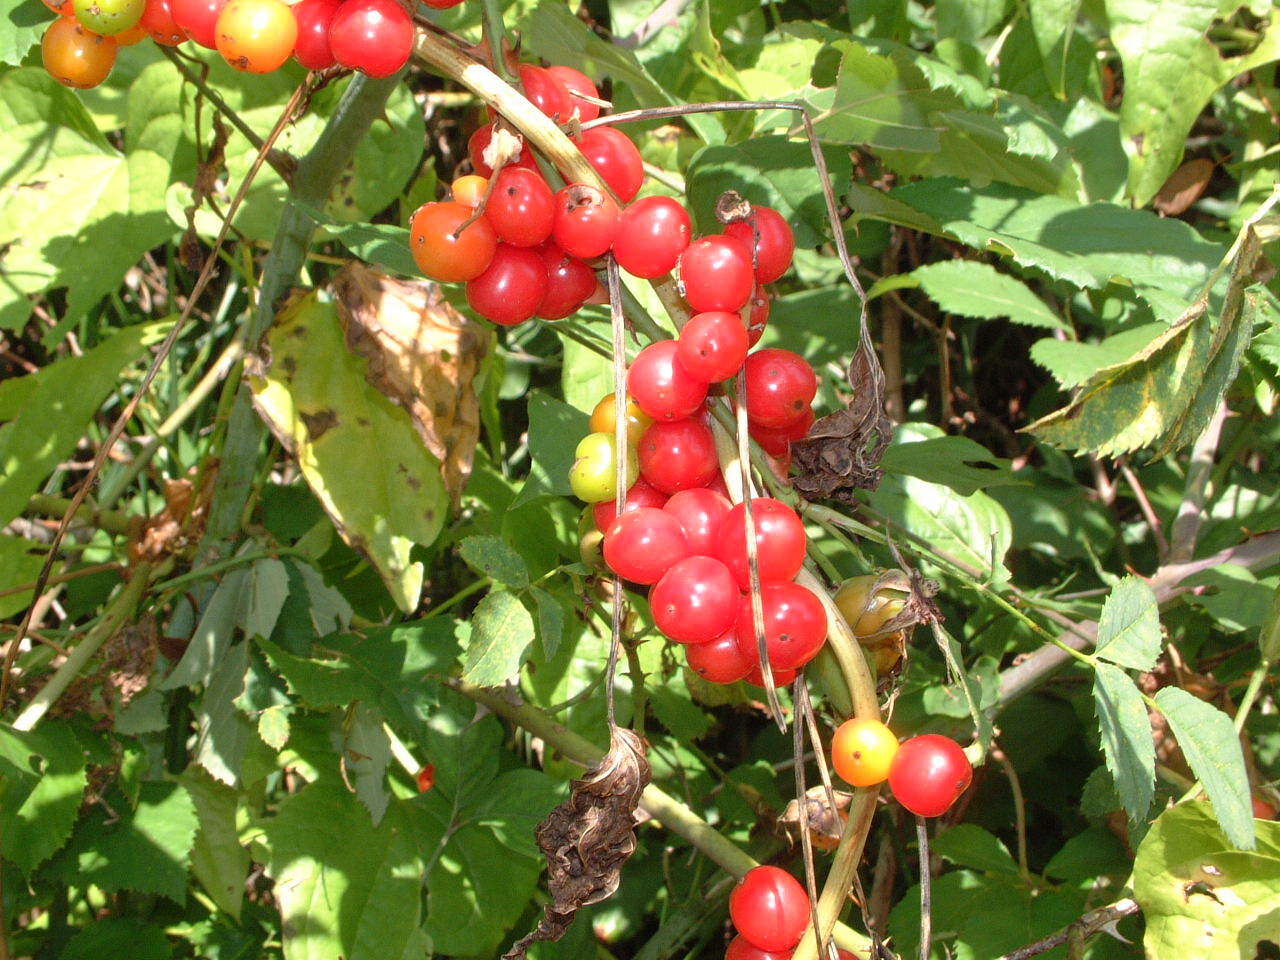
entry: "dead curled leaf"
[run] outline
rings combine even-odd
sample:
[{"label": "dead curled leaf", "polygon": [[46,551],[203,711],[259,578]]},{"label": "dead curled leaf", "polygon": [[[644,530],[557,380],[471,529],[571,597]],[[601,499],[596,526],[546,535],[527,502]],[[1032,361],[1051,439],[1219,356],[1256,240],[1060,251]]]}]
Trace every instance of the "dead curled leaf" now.
[{"label": "dead curled leaf", "polygon": [[855,503],[854,489],[876,489],[884,474],[879,464],[891,436],[892,426],[884,411],[884,374],[866,331],[864,322],[859,346],[848,368],[848,379],[853,396],[846,408],[817,420],[803,439],[792,444],[792,451],[796,474],[793,480],[794,488],[808,500],[832,499],[851,504]]},{"label": "dead curled leaf", "polygon": [[490,338],[479,324],[463,316],[444,299],[437,283],[394,279],[358,263],[351,263],[333,278],[332,287],[349,348],[368,361],[368,383],[407,410],[426,447],[441,461],[444,483],[455,507],[471,468],[480,429],[480,407],[473,385]]},{"label": "dead curled leaf", "polygon": [[[833,790],[834,810],[828,801],[825,787],[820,784],[806,790],[803,807],[814,849],[826,852],[833,851],[838,845],[848,818],[848,810],[853,794]],[[786,806],[778,822],[797,837],[800,833],[801,804],[798,799],[793,799]]]},{"label": "dead curled leaf", "polygon": [[539,924],[504,955],[504,960],[523,958],[534,942],[560,940],[581,908],[610,898],[619,886],[622,867],[636,850],[636,812],[642,793],[652,778],[644,741],[630,729],[613,728],[609,753],[581,779],[573,781],[570,797],[554,809],[537,828],[536,840],[547,859],[548,887],[553,899]]}]

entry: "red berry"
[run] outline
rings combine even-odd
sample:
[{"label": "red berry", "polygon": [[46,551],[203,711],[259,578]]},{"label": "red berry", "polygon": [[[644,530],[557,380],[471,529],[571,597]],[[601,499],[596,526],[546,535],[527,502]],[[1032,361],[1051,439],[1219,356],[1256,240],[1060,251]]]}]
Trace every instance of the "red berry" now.
[{"label": "red berry", "polygon": [[804,437],[814,422],[815,417],[810,407],[797,421],[783,428],[772,429],[753,424],[750,427],[750,434],[771,457],[780,458],[788,455],[791,443]]},{"label": "red berry", "polygon": [[1268,820],[1272,820],[1276,819],[1277,811],[1276,807],[1268,801],[1262,798],[1254,797],[1252,799],[1253,816],[1258,819]]},{"label": "red berry", "polygon": [[[758,566],[761,581],[776,580],[790,580],[801,570],[806,550],[806,536],[803,524],[795,512],[786,504],[772,498],[755,498],[752,502],[752,514],[755,526]],[[742,589],[748,589],[750,580],[746,547],[745,504],[736,504],[729,513],[721,526],[715,555],[728,566]]]},{"label": "red berry", "polygon": [[599,91],[593,81],[583,73],[571,67],[557,65],[546,68],[548,73],[562,84],[568,94],[572,112],[576,111],[581,122],[585,123],[595,119],[600,113],[600,106],[578,96],[582,94],[599,100]]},{"label": "red berry", "polygon": [[693,241],[681,255],[679,263],[680,280],[689,304],[695,312],[718,311],[737,311],[746,304],[755,287],[749,251],[738,241],[723,235],[713,235]]},{"label": "red berry", "polygon": [[[725,954],[725,960],[788,960],[792,957],[793,951],[789,950],[773,952],[766,951],[752,944],[739,934],[730,943]],[[851,960],[857,960],[851,956]]]},{"label": "red berry", "polygon": [[631,395],[646,414],[656,421],[683,419],[700,411],[706,398],[707,384],[694,378],[682,369],[676,361],[677,343],[673,339],[652,343],[639,353],[628,372],[628,388]]},{"label": "red berry", "polygon": [[772,208],[759,206],[753,208],[751,219],[730,224],[725,230],[726,235],[736,238],[750,251],[754,243],[756,260],[756,276],[760,283],[774,282],[786,273],[792,262],[795,246],[792,230],[783,216]]},{"label": "red berry", "polygon": [[593,270],[582,261],[568,255],[553,242],[549,241],[538,248],[547,271],[547,289],[536,315],[547,320],[562,319],[576,313],[594,292],[597,285],[597,279]]},{"label": "red berry", "polygon": [[679,334],[677,357],[680,366],[689,374],[708,383],[720,382],[734,376],[744,364],[748,349],[748,334],[740,317],[733,312],[711,311],[697,314],[691,318]]},{"label": "red berry", "polygon": [[[468,155],[476,174],[486,178],[492,177],[494,168],[484,160],[484,153],[493,137],[494,128],[492,123],[480,126],[471,136],[468,141]],[[532,152],[527,143],[522,143],[519,156],[504,167],[520,167],[540,173]]]},{"label": "red berry", "polygon": [[603,548],[605,562],[618,577],[640,584],[654,584],[673,566],[688,555],[688,546],[678,521],[658,508],[643,507],[633,511],[625,511],[616,518],[605,533]]},{"label": "red berry", "polygon": [[343,0],[301,0],[293,8],[299,28],[294,50],[295,59],[306,69],[316,71],[326,69],[336,64],[329,41],[329,32],[332,21]]},{"label": "red berry", "polygon": [[543,113],[561,122],[568,120],[572,110],[569,94],[561,82],[544,68],[530,64],[521,64],[518,69],[518,76],[527,99]]},{"label": "red berry", "polygon": [[777,867],[767,865],[756,867],[747,872],[732,893],[730,899],[730,916],[740,935],[750,943],[764,950],[773,952],[791,950],[798,944],[810,921],[810,900],[803,886],[792,875]]},{"label": "red berry", "polygon": [[600,256],[610,249],[617,233],[620,215],[616,203],[597,188],[581,184],[570,184],[556,193],[553,237],[558,245],[568,253],[582,259],[590,259]]},{"label": "red berry", "polygon": [[487,269],[466,285],[466,298],[472,309],[493,322],[505,326],[513,326],[535,315],[547,291],[548,284],[546,268],[540,253],[528,248],[499,244]]},{"label": "red berry", "polygon": [[[773,681],[772,687],[776,689],[790,685],[795,680],[798,673],[797,669],[776,668],[771,666]],[[746,682],[754,686],[764,688],[768,686],[765,681],[762,664],[755,663],[744,678]]]},{"label": "red berry", "polygon": [[752,423],[766,428],[779,429],[794,425],[805,416],[816,394],[818,382],[814,370],[805,359],[790,351],[776,348],[758,350],[747,358],[744,370],[748,416]]},{"label": "red berry", "polygon": [[610,126],[599,126],[583,132],[578,144],[582,153],[622,203],[628,203],[635,197],[643,183],[644,177],[643,162],[639,151],[625,134]]},{"label": "red berry", "polygon": [[[827,620],[824,607],[813,593],[801,585],[788,581],[770,581],[761,583],[761,601],[767,649],[771,666],[780,669],[799,669],[816,655],[825,641],[827,633]],[[753,623],[753,616],[750,595],[742,595],[735,626],[735,636],[745,659],[756,660],[758,656],[758,645]]]},{"label": "red berry", "polygon": [[417,787],[420,794],[430,791],[434,785],[435,781],[435,767],[431,764],[426,764],[418,772],[416,776]]},{"label": "red berry", "polygon": [[[656,489],[642,478],[638,478],[628,490],[623,512],[627,514],[643,507],[663,509],[668,501],[667,495]],[[616,500],[612,500],[593,504],[593,517],[598,530],[605,531],[617,516]]]},{"label": "red berry", "polygon": [[429,8],[442,10],[451,9],[461,4],[464,0],[423,0],[424,4]]},{"label": "red berry", "polygon": [[678,491],[667,500],[663,509],[678,519],[685,533],[691,552],[696,555],[713,556],[721,527],[733,506],[727,497],[714,490],[704,487]]},{"label": "red berry", "polygon": [[671,567],[653,588],[650,594],[650,605],[656,626],[666,636],[673,641],[690,644],[707,643],[724,634],[733,624],[738,612],[740,592],[727,568],[719,561],[707,556],[690,556]]},{"label": "red berry", "polygon": [[635,201],[622,212],[618,233],[613,245],[613,253],[620,267],[635,276],[643,278],[656,278],[674,269],[682,253],[689,245],[692,233],[692,224],[687,210],[675,199],[664,196],[652,196]]},{"label": "red berry", "polygon": [[148,0],[138,24],[150,35],[155,42],[165,46],[177,46],[187,39],[185,32],[180,28],[174,19],[170,0]]},{"label": "red berry", "polygon": [[336,62],[346,68],[359,70],[372,77],[389,77],[400,71],[408,61],[414,43],[414,27],[409,14],[397,0],[344,0],[330,26],[330,46]]},{"label": "red berry", "polygon": [[972,778],[972,767],[962,748],[953,740],[937,734],[927,734],[912,738],[902,743],[890,767],[888,782],[893,795],[903,807],[921,817],[935,817],[943,815],[970,785]]},{"label": "red berry", "polygon": [[171,0],[170,10],[175,23],[189,38],[198,44],[210,49],[216,49],[216,20],[229,0]]},{"label": "red berry", "polygon": [[729,631],[720,637],[709,642],[686,646],[685,651],[686,661],[691,669],[706,681],[719,684],[729,684],[744,679],[751,670],[751,663],[743,658],[738,648],[733,632]]},{"label": "red berry", "polygon": [[508,166],[500,171],[485,210],[485,216],[500,239],[515,246],[528,247],[543,243],[550,236],[555,216],[555,201],[551,190],[541,175],[527,169]]},{"label": "red berry", "polygon": [[719,464],[713,435],[706,425],[693,418],[655,422],[643,434],[638,447],[641,475],[657,489],[669,494],[705,486],[718,472]]}]

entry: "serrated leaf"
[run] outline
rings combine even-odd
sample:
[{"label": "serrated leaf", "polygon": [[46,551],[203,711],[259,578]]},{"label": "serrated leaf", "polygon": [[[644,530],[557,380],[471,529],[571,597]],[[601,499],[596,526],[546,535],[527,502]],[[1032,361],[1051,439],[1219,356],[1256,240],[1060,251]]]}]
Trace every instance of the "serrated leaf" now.
[{"label": "serrated leaf", "polygon": [[188,864],[198,826],[198,819],[192,798],[179,783],[149,781],[141,784],[136,805],[114,810],[120,818],[108,820],[106,810],[95,806],[81,819],[71,840],[47,868],[52,878],[75,884],[92,884],[110,893],[126,890],[158,894],[183,905],[186,897]]},{"label": "serrated leaf", "polygon": [[537,616],[537,635],[541,645],[544,659],[550,660],[555,657],[563,636],[565,617],[563,608],[555,596],[536,586],[529,588],[529,595],[534,600]]},{"label": "serrated leaf", "polygon": [[1146,923],[1144,942],[1147,957],[1186,957],[1192,949],[1197,960],[1238,960],[1242,957],[1260,957],[1280,939],[1280,915],[1274,907],[1280,894],[1280,822],[1257,822],[1258,850],[1252,854],[1235,850],[1219,828],[1209,804],[1197,802],[1179,804],[1162,813],[1140,845],[1133,865],[1133,889]]},{"label": "serrated leaf", "polygon": [[344,737],[341,746],[345,770],[357,796],[367,809],[375,826],[380,823],[386,811],[389,800],[386,782],[386,772],[391,756],[389,740],[383,726],[381,713],[364,702],[357,704],[344,726]]},{"label": "serrated leaf", "polygon": [[245,890],[245,882],[251,863],[248,851],[241,845],[236,826],[237,795],[234,790],[214,780],[205,771],[192,766],[178,778],[193,799],[199,824],[191,852],[192,873],[219,908],[238,921]]},{"label": "serrated leaf", "polygon": [[244,756],[255,735],[253,727],[235,703],[244,691],[249,664],[247,643],[239,643],[223,654],[194,710],[197,729],[196,760],[219,781],[233,786],[239,784]]},{"label": "serrated leaf", "polygon": [[0,5],[0,62],[13,66],[19,65],[33,46],[40,42],[41,35],[53,21],[48,12],[24,0],[1,0]]},{"label": "serrated leaf", "polygon": [[956,864],[987,872],[1019,876],[1019,868],[1004,843],[988,831],[974,824],[958,824],[937,834],[930,843],[932,851]]},{"label": "serrated leaf", "polygon": [[947,313],[981,319],[1006,318],[1014,322],[1051,330],[1068,330],[1067,324],[1060,318],[1021,281],[998,271],[989,264],[970,260],[950,260],[926,265],[896,279],[896,286],[917,285]]},{"label": "serrated leaf", "polygon": [[501,538],[490,535],[476,535],[462,539],[458,544],[459,555],[476,571],[514,590],[524,589],[529,583],[528,568],[520,554]]},{"label": "serrated leaf", "polygon": [[1150,670],[1159,654],[1162,644],[1157,599],[1151,587],[1144,581],[1130,574],[1114,586],[1104,602],[1097,633],[1096,655],[1117,665],[1143,671]]},{"label": "serrated leaf", "polygon": [[880,464],[887,472],[914,476],[932,483],[944,485],[966,497],[984,487],[1025,483],[1010,470],[1010,461],[994,455],[984,447],[964,436],[940,436],[892,444],[886,449]]},{"label": "serrated leaf", "polygon": [[1066,340],[1049,337],[1036,341],[1031,348],[1031,358],[1050,373],[1063,389],[1071,389],[1084,383],[1102,368],[1121,363],[1150,344],[1154,338],[1167,330],[1167,324],[1151,323],[1124,330],[1096,343]]},{"label": "serrated leaf", "polygon": [[317,569],[307,563],[293,563],[294,568],[302,576],[309,600],[309,618],[315,629],[316,634],[322,636],[348,628],[353,612],[351,605],[340,592],[327,584]]},{"label": "serrated leaf", "polygon": [[381,960],[402,955],[417,932],[421,908],[422,860],[407,830],[399,803],[393,805],[380,825],[374,827],[363,804],[340,786],[319,781],[284,799],[277,815],[262,822],[270,854],[267,871],[275,882],[275,895],[283,920],[283,942],[285,960],[317,960],[341,956],[347,960]]},{"label": "serrated leaf", "polygon": [[1221,398],[1234,379],[1253,330],[1254,297],[1244,288],[1253,283],[1253,270],[1262,252],[1253,228],[1247,228],[1220,310],[1210,310],[1211,278],[1194,303],[1171,328],[1124,362],[1101,370],[1091,377],[1067,406],[1033,423],[1027,429],[1053,445],[1114,455],[1149,445],[1157,458],[1193,442],[1208,423]]},{"label": "serrated leaf", "polygon": [[426,448],[407,413],[366,381],[366,362],[348,352],[334,307],[311,293],[295,300],[281,312],[269,335],[271,364],[249,377],[257,411],[298,462],[304,477],[346,542],[369,557],[400,609],[411,611],[417,604],[423,581],[423,564],[409,558],[414,544],[432,544],[442,526],[448,503],[437,460]]},{"label": "serrated leaf", "polygon": [[533,620],[525,606],[513,594],[503,591],[489,593],[478,605],[471,618],[472,629],[463,670],[463,680],[481,686],[499,686],[517,674],[535,636]]},{"label": "serrated leaf", "polygon": [[1204,787],[1223,832],[1235,847],[1245,850],[1254,849],[1256,843],[1250,788],[1239,737],[1230,718],[1220,710],[1177,687],[1165,687],[1156,694],[1155,700],[1166,717],[1189,765]]},{"label": "serrated leaf", "polygon": [[0,727],[0,756],[12,762],[29,780],[19,790],[14,783],[3,794],[0,817],[0,854],[25,873],[29,873],[60,849],[72,833],[88,781],[85,754],[73,731],[61,721],[45,721],[37,731],[18,733],[6,726]]},{"label": "serrated leaf", "polygon": [[1104,756],[1119,798],[1131,821],[1142,821],[1149,811],[1154,793],[1155,748],[1147,709],[1134,682],[1122,669],[1100,662],[1095,668],[1093,690]]},{"label": "serrated leaf", "polygon": [[218,583],[207,602],[182,656],[169,674],[159,682],[160,690],[170,690],[197,684],[208,684],[214,672],[219,668],[232,640],[235,625],[241,616],[242,604],[250,574],[246,568],[237,568],[229,573]]}]

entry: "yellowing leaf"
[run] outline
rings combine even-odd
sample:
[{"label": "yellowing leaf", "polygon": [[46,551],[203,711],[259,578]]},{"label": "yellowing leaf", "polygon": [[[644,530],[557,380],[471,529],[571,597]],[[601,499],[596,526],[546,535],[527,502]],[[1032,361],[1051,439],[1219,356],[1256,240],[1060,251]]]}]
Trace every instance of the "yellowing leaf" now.
[{"label": "yellowing leaf", "polygon": [[440,532],[447,503],[439,462],[425,446],[408,413],[369,384],[367,362],[349,353],[334,306],[313,292],[297,298],[285,307],[268,337],[269,354],[255,364],[249,379],[256,409],[279,440],[296,459],[306,481],[346,542],[369,557],[400,609],[412,611],[422,593],[423,564],[409,560],[414,544],[430,544]]}]

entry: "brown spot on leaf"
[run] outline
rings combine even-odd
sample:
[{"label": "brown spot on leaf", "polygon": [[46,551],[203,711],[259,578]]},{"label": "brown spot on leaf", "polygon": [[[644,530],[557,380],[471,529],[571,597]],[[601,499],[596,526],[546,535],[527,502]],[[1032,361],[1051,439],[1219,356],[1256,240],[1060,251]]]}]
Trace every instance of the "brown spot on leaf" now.
[{"label": "brown spot on leaf", "polygon": [[573,782],[570,798],[555,808],[539,826],[535,837],[548,862],[548,886],[553,898],[539,924],[504,955],[504,960],[524,957],[534,942],[560,940],[580,908],[608,899],[619,886],[622,867],[636,849],[636,811],[642,792],[652,778],[644,741],[630,729],[614,728],[610,748],[605,757],[582,778]]},{"label": "brown spot on leaf", "polygon": [[329,430],[339,424],[339,418],[333,410],[327,408],[311,413],[299,411],[299,417],[307,429],[311,442],[315,442]]}]

